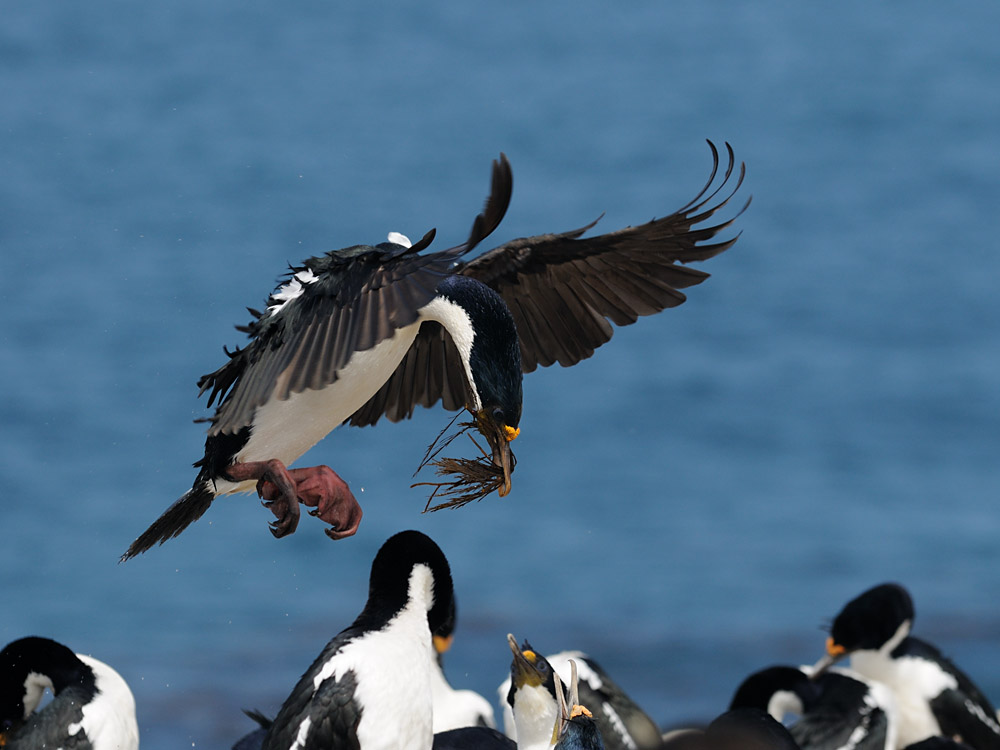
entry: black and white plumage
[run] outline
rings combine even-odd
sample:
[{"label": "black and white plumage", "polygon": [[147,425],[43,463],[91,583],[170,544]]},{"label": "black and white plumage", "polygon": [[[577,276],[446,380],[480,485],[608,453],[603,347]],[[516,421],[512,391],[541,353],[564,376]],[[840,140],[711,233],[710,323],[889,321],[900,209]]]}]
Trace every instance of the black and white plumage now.
[{"label": "black and white plumage", "polygon": [[[579,650],[571,650],[544,657],[545,662],[567,685],[570,678],[570,662],[575,663],[578,675],[578,687],[580,702],[591,710],[600,727],[605,746],[611,750],[654,750],[661,746],[662,736],[659,727],[607,673],[596,660]],[[506,699],[510,689],[510,677],[498,687],[501,703],[505,730],[509,736],[516,737],[513,715],[510,704]]]},{"label": "black and white plumage", "polygon": [[525,640],[520,648],[512,634],[508,634],[507,639],[513,656],[511,665],[509,685],[503,698],[511,710],[515,728],[513,733],[506,731],[516,742],[519,750],[547,750],[555,743],[555,732],[559,716],[559,704],[555,684],[556,676],[548,661]]},{"label": "black and white plumage", "polygon": [[[287,470],[287,466],[339,424],[374,425],[383,415],[393,422],[410,417],[417,405],[469,410],[491,449],[493,463],[502,476],[499,494],[509,492],[512,463],[509,442],[516,437],[521,416],[521,374],[557,362],[566,367],[585,359],[612,337],[614,327],[683,303],[681,289],[700,283],[709,275],[682,264],[709,259],[732,246],[737,237],[711,243],[734,219],[695,229],[726,205],[746,174],[727,143],[728,162],[721,184],[712,189],[719,164],[719,153],[710,142],[714,163],[708,184],[690,203],[664,218],[599,236],[582,237],[593,224],[567,232],[516,239],[468,261],[462,258],[495,229],[507,209],[513,179],[505,156],[494,162],[491,194],[466,243],[445,251],[421,253],[432,241],[433,230],[413,246],[400,234],[377,246],[355,246],[306,260],[269,299],[267,309],[246,327],[252,340],[219,369],[198,381],[211,404],[218,400],[194,486],[129,547],[123,560],[177,535],[205,512],[217,495],[258,489],[279,520],[271,527],[277,537],[293,532],[298,521],[297,500],[316,508],[313,513],[331,525],[330,536],[340,538],[355,533],[362,511],[344,482],[328,468]],[[719,196],[736,169],[738,176],[729,194]]]},{"label": "black and white plumage", "polygon": [[427,750],[432,742],[432,706],[430,676],[435,660],[431,633],[447,615],[452,594],[451,574],[445,556],[432,540],[418,531],[403,531],[386,541],[372,563],[368,602],[353,624],[333,638],[295,686],[266,733],[262,750],[329,750],[333,748]]},{"label": "black and white plumage", "polygon": [[893,692],[899,713],[899,729],[897,747],[901,748],[935,735],[956,738],[978,750],[997,750],[1000,746],[1000,726],[995,708],[968,676],[946,658],[933,645],[909,635],[915,614],[912,598],[903,586],[893,583],[886,583],[872,588],[850,601],[835,618],[827,642],[827,654],[816,666],[816,671],[821,672],[840,659],[849,656],[852,669],[866,678],[886,685]]},{"label": "black and white plumage", "polygon": [[848,670],[833,668],[814,676],[809,667],[775,666],[755,673],[746,678],[736,690],[729,708],[757,708],[765,710],[780,723],[788,714],[798,717],[788,729],[802,750],[896,750],[897,724],[895,701],[887,686],[869,681]]},{"label": "black and white plumage", "polygon": [[[87,655],[76,654],[66,646],[51,639],[33,636],[10,642],[0,653],[0,745],[9,750],[39,750],[57,748],[68,750],[137,750],[138,732],[134,698],[125,680],[108,665]],[[54,698],[40,711],[36,711],[46,689],[52,692]]]}]

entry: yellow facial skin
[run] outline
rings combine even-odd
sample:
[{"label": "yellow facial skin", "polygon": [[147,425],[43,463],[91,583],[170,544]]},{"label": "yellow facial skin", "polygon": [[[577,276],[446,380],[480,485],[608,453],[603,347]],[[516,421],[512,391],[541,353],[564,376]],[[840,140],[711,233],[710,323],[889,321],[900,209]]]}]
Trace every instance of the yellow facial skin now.
[{"label": "yellow facial skin", "polygon": [[450,648],[453,642],[453,636],[444,637],[435,634],[432,638],[436,653],[441,654],[446,653]]},{"label": "yellow facial skin", "polygon": [[826,650],[828,655],[835,658],[843,655],[846,651],[845,647],[836,643],[832,637],[828,637],[826,641]]}]

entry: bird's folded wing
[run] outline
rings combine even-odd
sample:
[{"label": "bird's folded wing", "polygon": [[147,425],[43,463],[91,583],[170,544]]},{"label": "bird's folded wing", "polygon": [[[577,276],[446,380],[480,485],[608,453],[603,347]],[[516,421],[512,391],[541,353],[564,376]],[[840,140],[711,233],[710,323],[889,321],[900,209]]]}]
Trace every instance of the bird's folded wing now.
[{"label": "bird's folded wing", "polygon": [[930,702],[932,711],[940,726],[942,735],[949,737],[960,737],[962,742],[972,747],[1000,747],[1000,724],[994,710],[985,698],[973,687],[973,695],[961,689],[955,690],[944,690]]},{"label": "bird's folded wing", "polygon": [[724,196],[719,196],[737,170],[733,152],[727,143],[728,163],[720,184],[712,190],[719,168],[719,153],[710,141],[714,168],[703,190],[688,204],[669,216],[600,236],[580,238],[594,224],[561,234],[550,234],[514,240],[459,266],[457,272],[479,279],[499,292],[512,312],[519,335],[524,372],[557,362],[566,367],[592,355],[595,349],[610,339],[613,331],[611,324],[627,325],[642,317],[682,303],[686,297],[679,290],[702,282],[709,274],[679,264],[708,259],[733,246],[737,237],[713,243],[708,242],[731,225],[735,218],[702,228],[695,228],[727,204],[742,184],[746,168],[740,163],[735,183]]}]

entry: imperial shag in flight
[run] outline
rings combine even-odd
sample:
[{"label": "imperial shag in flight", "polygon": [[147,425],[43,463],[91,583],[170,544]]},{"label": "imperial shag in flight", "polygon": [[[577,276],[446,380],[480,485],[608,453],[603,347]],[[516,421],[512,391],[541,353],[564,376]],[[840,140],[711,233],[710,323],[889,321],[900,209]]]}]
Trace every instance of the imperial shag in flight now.
[{"label": "imperial shag in flight", "polygon": [[198,382],[210,406],[218,400],[194,486],[132,543],[123,560],[177,535],[199,518],[219,495],[257,490],[277,519],[270,528],[277,538],[294,532],[301,502],[330,527],[325,532],[336,540],[356,533],[362,510],[345,482],[328,467],[286,468],[339,424],[373,425],[383,416],[394,422],[410,417],[417,405],[468,410],[492,453],[479,463],[465,461],[470,484],[509,493],[513,458],[509,443],[518,435],[522,404],[522,374],[557,362],[566,367],[587,358],[612,336],[614,327],[683,303],[682,289],[702,282],[709,274],[680,264],[708,259],[731,247],[737,237],[712,242],[735,219],[697,228],[725,206],[741,185],[745,171],[727,144],[728,161],[721,183],[713,189],[719,166],[719,150],[709,141],[714,163],[708,183],[691,202],[669,216],[600,236],[582,237],[596,222],[572,231],[516,239],[470,260],[462,259],[497,227],[508,207],[512,186],[511,166],[503,154],[493,163],[491,192],[465,243],[443,251],[420,253],[432,243],[434,229],[414,244],[397,232],[377,246],[357,245],[311,258],[296,267],[245,329],[252,341],[231,353],[227,363]]}]

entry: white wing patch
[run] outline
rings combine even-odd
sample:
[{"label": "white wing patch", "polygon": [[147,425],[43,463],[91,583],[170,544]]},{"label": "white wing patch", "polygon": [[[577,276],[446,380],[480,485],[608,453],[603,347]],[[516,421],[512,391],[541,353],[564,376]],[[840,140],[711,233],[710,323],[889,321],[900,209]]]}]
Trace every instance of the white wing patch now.
[{"label": "white wing patch", "polygon": [[267,313],[271,315],[275,315],[289,302],[301,296],[304,290],[306,285],[318,282],[318,278],[310,269],[306,269],[297,273],[277,291],[271,295],[271,299],[277,301],[277,304],[270,305],[267,309]]},{"label": "white wing patch", "polygon": [[412,242],[408,237],[401,233],[392,231],[388,233],[387,237],[388,241],[402,246],[408,248],[412,247]]},{"label": "white wing patch", "polygon": [[981,706],[966,697],[964,703],[967,710],[979,719],[982,723],[986,725],[996,734],[1000,734],[1000,726],[995,717],[991,716],[985,712]]},{"label": "white wing patch", "polygon": [[637,745],[628,732],[624,723],[618,714],[609,703],[603,703],[602,708],[603,712],[618,735],[623,744],[630,750],[637,750]]},{"label": "white wing patch", "polygon": [[298,750],[305,745],[311,723],[311,718],[307,716],[300,724],[295,740],[291,746],[290,750]]},{"label": "white wing patch", "polygon": [[136,717],[134,696],[124,679],[110,666],[87,655],[77,654],[78,658],[89,666],[94,672],[98,694],[92,701],[82,707],[83,718],[80,724],[87,736],[94,750],[137,750],[139,743],[139,734]]}]

